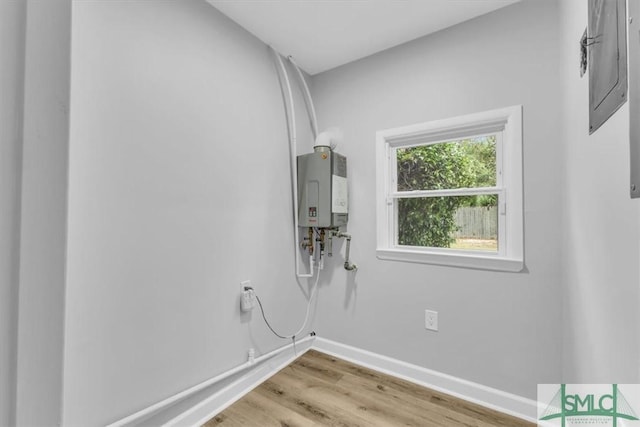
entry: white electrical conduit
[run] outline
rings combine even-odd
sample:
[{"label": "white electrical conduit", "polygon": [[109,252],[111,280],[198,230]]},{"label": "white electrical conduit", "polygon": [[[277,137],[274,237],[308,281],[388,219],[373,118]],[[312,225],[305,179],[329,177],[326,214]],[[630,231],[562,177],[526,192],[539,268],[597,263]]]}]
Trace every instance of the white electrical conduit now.
[{"label": "white electrical conduit", "polygon": [[284,80],[287,91],[287,96],[289,103],[290,119],[287,115],[287,125],[289,130],[290,148],[290,161],[292,173],[292,186],[294,226],[294,238],[295,268],[296,276],[300,278],[310,278],[314,276],[313,263],[313,257],[309,256],[309,265],[310,271],[307,275],[300,272],[300,257],[298,245],[299,239],[298,212],[298,184],[296,168],[297,168],[297,136],[295,124],[295,110],[292,90],[288,74],[285,66],[279,53],[270,47],[273,53],[276,58]]},{"label": "white electrical conduit", "polygon": [[[242,371],[256,364],[273,357],[278,354],[292,347],[294,344],[288,344],[256,358],[252,361],[248,361],[232,369],[212,378],[174,395],[127,417],[108,425],[107,427],[123,427],[141,418],[154,413],[168,406],[210,386],[218,382]],[[296,342],[299,344],[315,338],[314,336],[309,336]]]},{"label": "white electrical conduit", "polygon": [[[294,239],[295,265],[296,276],[299,278],[310,278],[314,276],[314,264],[312,255],[309,259],[310,273],[306,274],[300,273],[299,266],[299,250],[298,246],[299,238],[298,213],[298,191],[297,168],[297,135],[295,123],[295,109],[293,95],[288,73],[280,55],[276,50],[270,47],[276,57],[286,88],[286,93],[289,103],[289,109],[285,108],[286,111],[290,111],[290,116],[287,114],[287,124],[289,132],[290,142],[290,160],[292,180],[292,189],[294,225]],[[269,329],[278,337],[284,339],[293,339],[295,345],[295,337],[299,335],[307,325],[311,309],[312,302],[317,291],[320,275],[320,271],[318,270],[314,284],[312,286],[309,296],[304,320],[301,326],[294,334],[288,335],[284,335],[277,333],[267,320],[262,303],[256,294],[256,298],[259,304],[262,316]],[[301,79],[303,77],[299,69]],[[312,122],[315,124],[315,117]],[[309,244],[313,244],[312,240]]]},{"label": "white electrical conduit", "polygon": [[302,72],[295,61],[292,56],[288,56],[288,59],[294,67],[297,73],[299,79],[302,84],[304,91],[304,99],[308,112],[309,112],[314,141],[317,139],[318,133],[317,118],[313,102],[307,83]]}]

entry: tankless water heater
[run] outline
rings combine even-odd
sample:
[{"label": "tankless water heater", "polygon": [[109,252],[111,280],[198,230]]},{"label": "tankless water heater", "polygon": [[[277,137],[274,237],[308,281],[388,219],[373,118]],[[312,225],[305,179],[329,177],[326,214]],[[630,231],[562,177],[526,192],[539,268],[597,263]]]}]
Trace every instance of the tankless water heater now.
[{"label": "tankless water heater", "polygon": [[298,215],[299,227],[334,228],[346,225],[348,220],[347,166],[347,158],[334,152],[327,146],[316,146],[313,153],[298,156],[297,161],[299,210]]}]

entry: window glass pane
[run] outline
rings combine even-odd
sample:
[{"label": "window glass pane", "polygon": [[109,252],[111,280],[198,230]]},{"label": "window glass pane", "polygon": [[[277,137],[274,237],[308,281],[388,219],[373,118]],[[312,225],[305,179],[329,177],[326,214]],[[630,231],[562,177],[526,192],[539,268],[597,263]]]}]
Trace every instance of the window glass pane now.
[{"label": "window glass pane", "polygon": [[496,185],[496,135],[486,136],[460,140],[406,148],[400,148],[396,149],[397,171],[397,191],[432,190],[467,188],[491,187]]},{"label": "window glass pane", "polygon": [[397,241],[399,245],[489,251],[498,252],[498,194],[486,195],[415,198],[403,198],[397,200],[397,220],[398,230]]}]

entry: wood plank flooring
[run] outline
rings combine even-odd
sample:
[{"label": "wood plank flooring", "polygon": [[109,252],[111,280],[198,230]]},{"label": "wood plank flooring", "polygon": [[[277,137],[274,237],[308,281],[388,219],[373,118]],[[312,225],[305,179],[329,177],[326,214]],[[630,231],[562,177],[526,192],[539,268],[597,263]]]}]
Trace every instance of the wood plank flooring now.
[{"label": "wood plank flooring", "polygon": [[408,382],[367,369],[316,351],[311,350],[206,423],[203,427],[270,426],[288,427],[301,426],[364,426],[479,427],[499,426],[512,427],[535,427],[534,424]]}]

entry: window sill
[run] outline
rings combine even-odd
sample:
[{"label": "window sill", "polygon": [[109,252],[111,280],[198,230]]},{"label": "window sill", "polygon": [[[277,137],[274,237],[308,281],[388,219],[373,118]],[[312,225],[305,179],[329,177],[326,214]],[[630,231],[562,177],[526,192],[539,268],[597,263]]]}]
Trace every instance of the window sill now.
[{"label": "window sill", "polygon": [[524,260],[490,255],[465,253],[439,253],[420,250],[398,249],[377,249],[377,259],[396,261],[430,264],[445,266],[497,271],[514,272],[519,272],[523,270],[524,266]]}]

